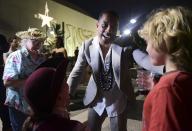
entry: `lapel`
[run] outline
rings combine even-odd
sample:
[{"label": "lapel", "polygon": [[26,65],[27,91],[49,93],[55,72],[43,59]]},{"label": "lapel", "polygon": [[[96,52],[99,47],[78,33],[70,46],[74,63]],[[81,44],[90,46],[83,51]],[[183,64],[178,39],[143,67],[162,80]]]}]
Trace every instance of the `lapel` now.
[{"label": "lapel", "polygon": [[95,37],[92,42],[92,44],[89,48],[90,52],[90,64],[92,68],[92,70],[95,76],[96,75],[99,73],[100,61],[99,48],[99,44],[98,37]]},{"label": "lapel", "polygon": [[122,48],[121,47],[114,44],[112,44],[112,65],[113,69],[114,77],[117,83],[118,87],[120,87],[120,78],[121,64],[121,58]]},{"label": "lapel", "polygon": [[[99,45],[98,37],[95,37],[92,42],[92,44],[89,48],[90,52],[90,64],[92,68],[93,74],[94,76],[92,77],[96,77],[96,79],[99,73],[100,63]],[[120,77],[121,65],[120,67],[121,63],[121,58],[122,48],[119,46],[115,44],[110,45],[112,46],[112,66],[115,80],[116,80],[118,87],[120,87]]]}]

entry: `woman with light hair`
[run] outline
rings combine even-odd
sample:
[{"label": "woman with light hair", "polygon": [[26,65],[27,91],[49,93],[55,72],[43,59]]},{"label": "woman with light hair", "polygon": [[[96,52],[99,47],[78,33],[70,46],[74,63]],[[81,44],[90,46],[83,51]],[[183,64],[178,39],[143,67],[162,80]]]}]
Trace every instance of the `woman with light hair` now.
[{"label": "woman with light hair", "polygon": [[165,65],[166,71],[164,75],[160,79],[160,80],[149,93],[145,100],[144,106],[143,117],[143,131],[192,131],[192,105],[191,101],[192,97],[192,58],[192,11],[187,9],[183,7],[174,7],[161,10],[154,12],[151,16],[145,23],[143,27],[139,32],[139,35],[146,40],[147,46],[147,51],[150,57],[150,60],[153,65]]},{"label": "woman with light hair", "polygon": [[40,65],[45,59],[39,52],[39,50],[42,44],[45,39],[45,35],[38,29],[34,28],[31,28],[26,31],[22,31],[15,34],[20,38],[21,38],[21,42],[22,48],[16,51],[11,53],[7,58],[4,70],[3,78],[5,87],[6,87],[6,98],[5,103],[9,108],[9,112],[11,124],[13,131],[21,131],[23,123],[27,116],[29,107],[23,96],[23,86],[26,80],[30,74],[34,71],[36,67]]}]

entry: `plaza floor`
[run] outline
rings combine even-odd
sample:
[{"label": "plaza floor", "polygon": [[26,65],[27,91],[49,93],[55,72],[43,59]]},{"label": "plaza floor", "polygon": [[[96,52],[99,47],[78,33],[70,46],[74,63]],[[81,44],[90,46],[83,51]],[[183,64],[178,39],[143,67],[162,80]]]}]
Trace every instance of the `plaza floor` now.
[{"label": "plaza floor", "polygon": [[[138,95],[136,99],[137,99],[135,104],[133,109],[132,107],[127,113],[127,131],[141,131],[142,121],[141,123],[142,115],[142,109],[143,105],[144,97],[143,95]],[[85,89],[85,87],[81,87],[77,92],[75,97],[72,100],[71,98],[70,109],[71,110],[70,113],[71,119],[77,120],[82,122],[86,122],[87,118],[88,109],[86,108],[84,108],[82,101],[84,95]],[[103,124],[102,129],[102,131],[110,131],[110,128],[109,119],[106,119]],[[2,125],[0,120],[0,131],[2,130]]]}]

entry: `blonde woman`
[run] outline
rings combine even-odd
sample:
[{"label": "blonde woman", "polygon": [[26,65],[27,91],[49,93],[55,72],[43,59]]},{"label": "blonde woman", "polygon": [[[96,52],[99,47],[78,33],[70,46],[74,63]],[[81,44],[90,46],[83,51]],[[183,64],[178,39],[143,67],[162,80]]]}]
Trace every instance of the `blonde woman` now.
[{"label": "blonde woman", "polygon": [[160,80],[150,92],[145,100],[144,106],[143,117],[143,131],[192,131],[192,105],[191,101],[192,97],[192,58],[192,11],[189,10],[183,7],[174,7],[172,8],[168,8],[163,10],[159,10],[152,14],[152,15],[145,23],[143,27],[139,32],[139,35],[146,40],[147,46],[147,51],[150,57],[150,59],[153,65],[165,65],[166,73],[162,76]]}]

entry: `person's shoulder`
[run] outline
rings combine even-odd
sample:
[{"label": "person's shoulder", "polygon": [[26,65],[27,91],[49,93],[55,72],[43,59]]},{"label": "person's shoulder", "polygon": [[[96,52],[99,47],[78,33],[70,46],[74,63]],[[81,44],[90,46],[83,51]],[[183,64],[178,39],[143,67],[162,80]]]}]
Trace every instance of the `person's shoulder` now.
[{"label": "person's shoulder", "polygon": [[3,55],[4,57],[8,57],[10,53],[11,52],[5,52],[7,53],[3,53]]},{"label": "person's shoulder", "polygon": [[83,47],[83,50],[89,50],[89,47],[93,45],[95,40],[95,37],[93,38],[86,39],[85,42],[84,40],[81,46],[81,50]]},{"label": "person's shoulder", "polygon": [[52,52],[56,51],[56,48],[54,48],[53,47]]},{"label": "person's shoulder", "polygon": [[90,38],[88,39],[87,39],[83,42],[86,46],[91,45],[93,41],[95,38]]},{"label": "person's shoulder", "polygon": [[176,71],[173,75],[174,79],[175,82],[180,83],[190,82],[192,85],[192,73],[191,72],[179,71],[177,73]]},{"label": "person's shoulder", "polygon": [[122,48],[124,50],[129,50],[133,48],[129,45],[122,45],[115,42],[112,43],[113,47],[120,48]]},{"label": "person's shoulder", "polygon": [[9,54],[16,55],[21,54],[21,50],[19,49],[17,50],[12,52]]},{"label": "person's shoulder", "polygon": [[22,55],[20,50],[17,50],[8,54],[8,58],[6,59],[10,59],[15,58],[13,59],[17,58],[20,58],[21,56]]},{"label": "person's shoulder", "polygon": [[[164,75],[160,80],[160,82],[158,82],[157,86],[154,87],[155,90],[157,95],[161,93],[162,95],[166,95],[166,98],[168,98],[170,97],[175,99],[169,99],[167,100],[174,100],[174,103],[180,102],[184,100],[184,99],[186,100],[191,98],[191,94],[192,90],[191,86],[192,84],[192,73],[181,71],[173,71]],[[179,98],[179,102],[178,100]]]},{"label": "person's shoulder", "polygon": [[176,84],[178,88],[179,87],[181,87],[177,85],[191,85],[192,85],[192,73],[181,71],[170,71],[172,72],[165,73],[160,79],[160,80],[157,85],[161,85],[162,89],[164,87],[169,87],[171,88],[172,86],[174,89]]},{"label": "person's shoulder", "polygon": [[164,78],[168,79],[168,80],[172,79],[173,80],[181,80],[182,78],[182,81],[185,77],[185,79],[190,78],[192,79],[192,73],[191,72],[181,71],[172,71],[164,74]]},{"label": "person's shoulder", "polygon": [[56,52],[58,51],[59,52],[64,52],[65,50],[65,48],[63,47],[59,48],[58,48]]},{"label": "person's shoulder", "polygon": [[122,49],[126,48],[116,43],[112,43],[111,46],[112,44],[112,48],[116,49],[114,48]]}]

